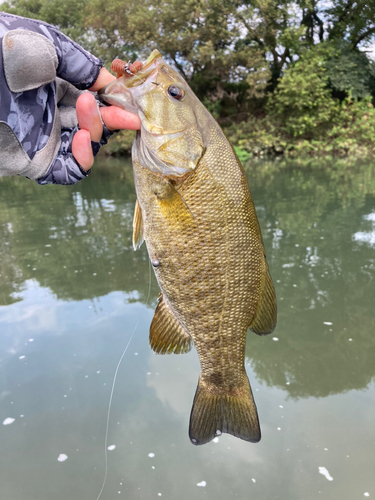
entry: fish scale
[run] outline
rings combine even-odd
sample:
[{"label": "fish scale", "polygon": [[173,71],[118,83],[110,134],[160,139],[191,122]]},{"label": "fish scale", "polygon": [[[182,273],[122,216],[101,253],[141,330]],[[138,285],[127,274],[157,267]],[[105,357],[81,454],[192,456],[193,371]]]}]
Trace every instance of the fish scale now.
[{"label": "fish scale", "polygon": [[[189,432],[193,444],[203,444],[211,440],[219,433],[226,432],[255,443],[261,438],[257,411],[244,365],[246,334],[249,327],[258,334],[268,334],[274,329],[276,321],[276,302],[256,213],[244,171],[232,147],[216,122],[196,97],[183,79],[154,52],[138,73],[136,87],[132,88],[132,78],[119,79],[116,88],[129,93],[132,107],[138,106],[143,122],[133,147],[133,169],[138,203],[136,207],[134,238],[136,248],[145,239],[151,262],[157,262],[154,271],[161,290],[161,295],[150,330],[150,346],[158,353],[187,352],[191,347],[192,339],[199,356],[201,371],[191,414]],[[105,92],[109,103],[116,93],[111,86]],[[171,96],[182,97],[180,102],[174,102]],[[144,84],[138,84],[144,71]],[[173,94],[167,95],[173,85]]]}]

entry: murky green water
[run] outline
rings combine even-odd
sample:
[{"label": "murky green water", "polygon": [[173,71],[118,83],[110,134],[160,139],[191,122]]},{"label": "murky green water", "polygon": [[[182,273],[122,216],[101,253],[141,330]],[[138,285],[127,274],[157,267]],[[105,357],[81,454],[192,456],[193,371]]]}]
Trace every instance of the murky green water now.
[{"label": "murky green water", "polygon": [[264,339],[249,333],[247,344],[247,367],[259,412],[263,436],[260,444],[249,444],[226,434],[202,448],[191,445],[187,433],[189,416],[200,367],[195,351],[183,356],[155,356],[148,347],[148,331],[159,290],[153,278],[148,301],[150,270],[145,248],[135,253],[131,247],[131,227],[135,197],[130,164],[112,161],[98,165],[90,178],[73,188],[40,187],[22,178],[0,180],[0,498],[6,500],[96,500],[105,474],[104,444],[108,405],[115,368],[133,332],[134,336],[118,370],[109,423],[108,475],[102,498],[189,500],[203,498],[222,500],[232,498],[259,500],[352,500],[375,496],[375,165],[326,165],[325,169],[281,167],[277,162],[247,168],[278,298],[279,320],[276,331]]}]

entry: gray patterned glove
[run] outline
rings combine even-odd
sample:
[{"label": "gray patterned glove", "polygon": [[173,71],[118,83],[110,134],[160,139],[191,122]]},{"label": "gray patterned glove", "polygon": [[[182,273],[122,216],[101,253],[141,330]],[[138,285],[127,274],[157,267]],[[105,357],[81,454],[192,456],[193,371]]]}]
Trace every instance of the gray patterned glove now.
[{"label": "gray patterned glove", "polygon": [[[60,32],[57,28],[40,21],[20,17],[5,13],[0,13],[0,175],[21,175],[34,180],[40,184],[74,184],[91,173],[82,169],[73,157],[71,150],[72,139],[78,128],[75,103],[82,91],[91,87],[95,82],[103,65],[101,60],[92,55]],[[101,144],[105,144],[111,133],[105,127],[101,143],[92,143],[94,156],[98,151]]]}]

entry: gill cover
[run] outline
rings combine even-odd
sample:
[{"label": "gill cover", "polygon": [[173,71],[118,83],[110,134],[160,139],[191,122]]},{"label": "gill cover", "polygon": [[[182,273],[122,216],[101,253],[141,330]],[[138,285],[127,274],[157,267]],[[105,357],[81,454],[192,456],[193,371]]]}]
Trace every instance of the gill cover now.
[{"label": "gill cover", "polygon": [[199,131],[194,109],[195,98],[187,84],[177,72],[164,62],[159,51],[154,50],[138,72],[132,76],[123,76],[108,85],[99,92],[100,98],[106,103],[116,105],[130,112],[137,113],[141,119],[142,125],[133,146],[133,159],[152,172],[176,179],[183,177],[187,174],[193,172],[204,152],[203,140]]}]

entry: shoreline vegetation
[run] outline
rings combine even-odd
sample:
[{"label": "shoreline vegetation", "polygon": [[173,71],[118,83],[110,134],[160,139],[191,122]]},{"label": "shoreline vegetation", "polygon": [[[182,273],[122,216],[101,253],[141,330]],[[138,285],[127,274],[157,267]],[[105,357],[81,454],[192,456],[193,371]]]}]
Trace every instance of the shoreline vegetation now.
[{"label": "shoreline vegetation", "polygon": [[[287,158],[340,157],[368,158],[375,156],[375,61],[369,56],[375,40],[375,2],[340,0],[325,2],[321,0],[187,0],[182,3],[178,0],[64,0],[9,0],[0,4],[0,10],[38,19],[54,24],[88,50],[100,56],[108,67],[115,57],[127,60],[143,59],[156,47],[167,61],[177,69],[219,123],[242,161],[251,158],[283,157]],[[122,131],[112,137],[105,150],[106,155],[121,156],[130,154],[134,132]]]},{"label": "shoreline vegetation", "polygon": [[[226,125],[220,124],[224,132],[232,144],[240,160],[245,161],[250,158],[262,158],[282,156],[293,159],[302,157],[311,158],[318,156],[343,158],[347,157],[358,158],[375,158],[375,108],[371,101],[367,99],[362,101],[348,99],[338,106],[335,114],[325,128],[324,133],[317,132],[310,138],[289,135],[285,124],[266,116],[261,118],[249,117],[247,121]],[[100,153],[111,156],[127,156],[131,154],[131,148],[135,135],[134,131],[122,131],[110,138],[108,145]]]}]

